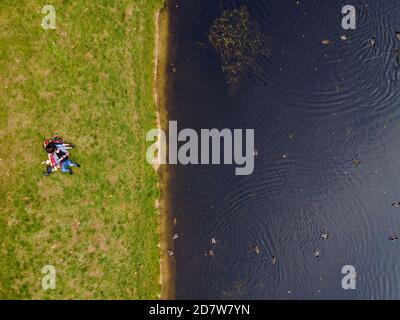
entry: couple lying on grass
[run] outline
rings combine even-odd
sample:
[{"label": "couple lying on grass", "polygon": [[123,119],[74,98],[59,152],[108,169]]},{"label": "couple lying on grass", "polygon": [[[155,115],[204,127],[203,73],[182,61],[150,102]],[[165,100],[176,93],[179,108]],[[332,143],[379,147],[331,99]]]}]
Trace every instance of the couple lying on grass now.
[{"label": "couple lying on grass", "polygon": [[69,151],[70,149],[74,148],[74,144],[65,143],[62,138],[58,136],[55,136],[51,139],[46,139],[44,142],[44,147],[47,152],[49,159],[45,163],[47,164],[47,168],[43,175],[48,176],[53,172],[61,168],[61,172],[73,174],[71,167],[81,167],[78,163],[71,161]]}]

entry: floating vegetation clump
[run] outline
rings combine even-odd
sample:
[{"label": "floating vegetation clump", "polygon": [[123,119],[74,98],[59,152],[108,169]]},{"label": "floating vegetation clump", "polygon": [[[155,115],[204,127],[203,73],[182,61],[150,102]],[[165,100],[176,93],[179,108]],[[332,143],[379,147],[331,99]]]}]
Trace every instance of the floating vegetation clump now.
[{"label": "floating vegetation clump", "polygon": [[219,18],[215,20],[211,27],[209,35],[209,40],[217,52],[219,53],[223,72],[226,74],[226,78],[228,83],[231,88],[235,87],[240,81],[243,76],[252,69],[255,64],[256,57],[260,55],[267,55],[271,52],[267,45],[266,39],[259,29],[257,22],[252,19],[248,10],[245,6],[231,10],[225,10]]}]

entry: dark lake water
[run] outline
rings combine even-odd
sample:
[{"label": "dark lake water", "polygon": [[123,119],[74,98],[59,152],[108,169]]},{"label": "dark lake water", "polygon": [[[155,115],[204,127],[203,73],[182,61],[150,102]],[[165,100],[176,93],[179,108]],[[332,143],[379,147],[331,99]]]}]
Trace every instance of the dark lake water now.
[{"label": "dark lake water", "polygon": [[[175,241],[176,277],[176,297],[182,299],[355,299],[400,298],[400,241],[389,241],[388,236],[400,233],[400,209],[390,205],[400,199],[400,83],[399,64],[394,54],[400,43],[394,34],[400,30],[400,2],[387,0],[340,1],[328,0],[256,0],[228,1],[205,0],[180,0],[170,13],[176,24],[174,37],[177,45],[175,78],[169,120],[177,120],[179,129],[188,128],[254,128],[257,152],[254,174],[247,176],[234,176],[234,166],[171,166],[171,215],[177,219],[175,230],[181,236]],[[257,58],[255,72],[245,77],[238,92],[229,93],[220,65],[219,58],[208,42],[207,35],[211,24],[224,9],[238,7],[245,4],[264,34],[271,37],[271,56]],[[357,30],[343,30],[341,24],[341,8],[347,4],[355,5],[357,12]],[[357,272],[357,290],[342,290],[343,265],[353,265]],[[371,37],[377,38],[375,48],[368,46]],[[323,232],[329,233],[329,240],[320,239]],[[331,45],[320,44],[322,39],[330,39]],[[361,160],[359,167],[351,163],[354,158]],[[321,254],[319,258],[314,257],[317,249]],[[218,242],[214,245],[210,242],[213,237]],[[205,255],[212,249],[214,256]],[[273,255],[278,259],[272,264]],[[347,40],[339,39],[346,34]]]}]

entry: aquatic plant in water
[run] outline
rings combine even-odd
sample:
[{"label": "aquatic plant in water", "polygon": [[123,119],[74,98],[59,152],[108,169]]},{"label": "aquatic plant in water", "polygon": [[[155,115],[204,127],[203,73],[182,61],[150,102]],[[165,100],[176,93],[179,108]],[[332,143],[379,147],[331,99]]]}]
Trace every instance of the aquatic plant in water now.
[{"label": "aquatic plant in water", "polygon": [[208,37],[210,42],[220,56],[222,69],[226,76],[227,82],[232,89],[239,83],[241,79],[247,72],[251,71],[255,64],[256,57],[260,55],[270,55],[270,50],[267,45],[266,37],[260,31],[257,22],[251,18],[249,11],[244,5],[242,7],[230,10],[223,11],[222,15],[213,22]]}]

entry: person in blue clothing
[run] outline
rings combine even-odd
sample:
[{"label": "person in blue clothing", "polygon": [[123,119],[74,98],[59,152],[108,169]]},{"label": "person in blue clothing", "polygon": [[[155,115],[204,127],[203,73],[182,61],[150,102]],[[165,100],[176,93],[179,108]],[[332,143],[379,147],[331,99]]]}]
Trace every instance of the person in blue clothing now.
[{"label": "person in blue clothing", "polygon": [[55,143],[49,143],[44,147],[49,155],[50,161],[50,166],[47,167],[47,171],[43,173],[46,176],[50,175],[52,172],[57,171],[57,168],[61,169],[61,172],[73,174],[71,167],[80,167],[79,163],[74,162],[70,159],[68,151],[66,149],[58,147]]},{"label": "person in blue clothing", "polygon": [[71,169],[71,167],[80,167],[80,165],[78,163],[71,161],[68,154],[60,149],[56,149],[55,152],[54,152],[58,159],[57,160],[56,165],[59,165],[61,168],[61,172],[66,173],[70,173],[72,176],[73,172]]},{"label": "person in blue clothing", "polygon": [[73,144],[64,142],[64,141],[61,137],[57,136],[55,136],[50,139],[45,139],[44,142],[44,147],[47,151],[47,149],[52,149],[56,148],[68,154],[70,149],[73,149],[75,146]]}]

